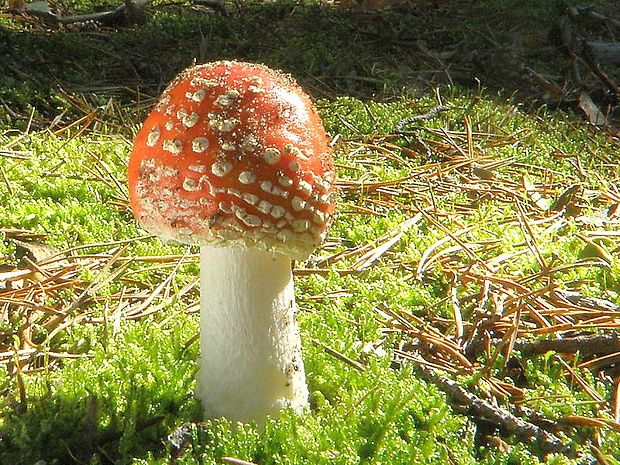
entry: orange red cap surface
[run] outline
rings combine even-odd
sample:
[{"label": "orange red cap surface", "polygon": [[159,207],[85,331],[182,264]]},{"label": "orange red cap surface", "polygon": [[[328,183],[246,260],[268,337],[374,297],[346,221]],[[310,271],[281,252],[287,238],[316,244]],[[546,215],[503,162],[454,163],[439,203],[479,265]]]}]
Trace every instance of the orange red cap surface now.
[{"label": "orange red cap surface", "polygon": [[333,209],[335,171],[328,139],[317,112],[309,98],[290,77],[261,65],[223,61],[193,67],[183,72],[168,86],[136,137],[128,171],[131,205],[135,216],[147,230],[162,237],[188,243],[231,243],[278,251],[297,259],[305,259],[325,237]]}]

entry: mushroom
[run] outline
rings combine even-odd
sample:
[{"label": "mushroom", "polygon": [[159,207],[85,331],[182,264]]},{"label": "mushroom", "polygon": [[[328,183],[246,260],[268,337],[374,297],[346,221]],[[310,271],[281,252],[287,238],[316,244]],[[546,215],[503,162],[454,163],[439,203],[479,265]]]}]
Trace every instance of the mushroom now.
[{"label": "mushroom", "polygon": [[145,229],[165,239],[200,245],[201,299],[201,329],[196,394],[208,417],[226,417],[232,420],[262,422],[268,416],[277,417],[284,405],[302,411],[308,402],[299,331],[294,315],[295,305],[291,260],[305,260],[325,237],[333,210],[335,171],[328,139],[317,112],[309,98],[289,76],[260,65],[228,61],[221,61],[189,68],[181,73],[166,89],[136,137],[128,171],[131,206],[135,216]]}]

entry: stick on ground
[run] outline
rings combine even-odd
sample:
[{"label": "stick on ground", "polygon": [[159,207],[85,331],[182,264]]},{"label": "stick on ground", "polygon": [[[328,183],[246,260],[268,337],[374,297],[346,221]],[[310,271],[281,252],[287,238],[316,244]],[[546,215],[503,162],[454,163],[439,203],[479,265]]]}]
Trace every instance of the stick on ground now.
[{"label": "stick on ground", "polygon": [[522,440],[528,441],[535,440],[543,453],[559,453],[575,459],[579,454],[570,446],[565,444],[555,435],[523,419],[516,416],[504,409],[493,405],[464,389],[454,381],[440,374],[433,369],[420,364],[416,366],[416,370],[424,380],[435,385],[447,395],[450,402],[475,421],[485,420],[492,423],[503,433],[507,435],[513,435]]}]

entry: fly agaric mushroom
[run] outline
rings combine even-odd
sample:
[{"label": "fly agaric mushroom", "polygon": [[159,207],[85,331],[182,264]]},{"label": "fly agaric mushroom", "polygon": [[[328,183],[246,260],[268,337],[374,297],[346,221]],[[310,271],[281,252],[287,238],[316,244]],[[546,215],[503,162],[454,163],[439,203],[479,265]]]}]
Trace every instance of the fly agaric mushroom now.
[{"label": "fly agaric mushroom", "polygon": [[302,411],[308,401],[299,332],[294,315],[295,306],[291,259],[304,260],[324,239],[333,209],[335,172],[328,139],[317,112],[307,96],[290,77],[261,65],[226,61],[191,67],[180,74],[166,89],[136,137],[128,171],[131,205],[135,216],[147,230],[164,238],[186,243],[195,243],[201,246],[201,331],[196,393],[208,416],[260,422],[268,415],[276,417],[285,404]]}]

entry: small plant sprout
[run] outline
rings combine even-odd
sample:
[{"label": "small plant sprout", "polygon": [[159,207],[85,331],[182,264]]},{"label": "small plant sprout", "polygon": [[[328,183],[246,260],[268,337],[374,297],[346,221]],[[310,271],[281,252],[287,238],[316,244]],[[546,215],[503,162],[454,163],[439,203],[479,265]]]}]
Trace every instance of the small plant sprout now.
[{"label": "small plant sprout", "polygon": [[282,407],[287,405],[302,411],[308,400],[298,327],[294,317],[295,306],[291,259],[305,260],[324,239],[333,209],[335,171],[328,139],[317,112],[309,98],[290,77],[261,65],[226,61],[192,67],[181,73],[166,89],[136,137],[128,171],[131,204],[135,217],[149,231],[166,239],[201,245],[201,351],[196,391],[208,417],[224,416],[232,420],[263,422],[267,415],[277,417]]}]

